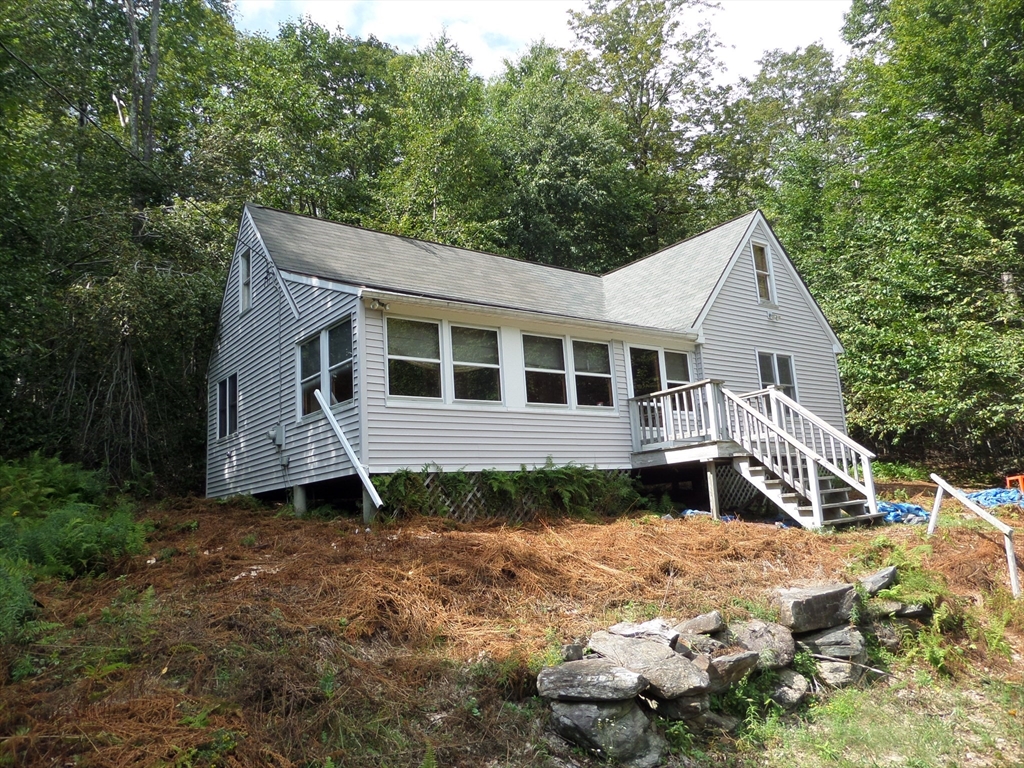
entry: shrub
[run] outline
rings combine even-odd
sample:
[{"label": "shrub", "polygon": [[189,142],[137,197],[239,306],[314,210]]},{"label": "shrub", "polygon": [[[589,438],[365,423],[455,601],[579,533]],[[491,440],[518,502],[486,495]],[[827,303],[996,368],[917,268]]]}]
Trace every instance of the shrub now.
[{"label": "shrub", "polygon": [[29,586],[32,580],[28,567],[24,564],[0,556],[0,643],[9,643],[13,641],[22,623],[30,617],[36,608]]},{"label": "shrub", "polygon": [[108,488],[99,473],[85,470],[76,464],[66,464],[55,458],[44,458],[38,452],[18,461],[8,461],[0,464],[0,517],[40,518],[52,507],[66,503],[96,503],[102,498]]}]

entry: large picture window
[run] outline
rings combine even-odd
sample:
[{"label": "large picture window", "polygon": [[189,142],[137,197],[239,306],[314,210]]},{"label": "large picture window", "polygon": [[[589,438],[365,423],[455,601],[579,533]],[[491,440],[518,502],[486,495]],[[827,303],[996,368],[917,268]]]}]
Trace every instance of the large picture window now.
[{"label": "large picture window", "polygon": [[301,416],[316,412],[320,407],[313,392],[318,389],[329,396],[332,405],[353,400],[353,354],[351,317],[327,329],[300,344],[299,356]]},{"label": "large picture window", "polygon": [[612,378],[609,348],[608,344],[573,340],[573,361],[575,376],[576,398],[577,405],[588,406],[611,407],[613,403],[612,398]]},{"label": "large picture window", "polygon": [[232,374],[218,382],[217,406],[218,420],[218,438],[223,438],[235,433],[238,427],[238,403],[237,374]]},{"label": "large picture window", "polygon": [[760,384],[762,388],[774,385],[785,394],[793,399],[797,399],[793,361],[791,356],[774,353],[758,352],[758,361]]},{"label": "large picture window", "polygon": [[498,333],[494,330],[452,325],[450,329],[451,335],[454,390],[454,400],[498,401],[502,400],[500,376]]},{"label": "large picture window", "polygon": [[538,336],[524,334],[522,337],[524,354],[527,402],[546,404],[567,404],[567,394],[564,343],[562,338]]},{"label": "large picture window", "polygon": [[387,322],[388,389],[389,395],[433,398],[440,399],[442,395],[441,378],[440,325],[435,322],[417,321],[388,317]]}]

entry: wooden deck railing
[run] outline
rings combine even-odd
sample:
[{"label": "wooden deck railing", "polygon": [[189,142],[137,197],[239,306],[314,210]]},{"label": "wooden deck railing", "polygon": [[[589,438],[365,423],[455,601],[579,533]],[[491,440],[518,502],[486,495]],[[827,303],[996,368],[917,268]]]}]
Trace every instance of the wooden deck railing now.
[{"label": "wooden deck railing", "polygon": [[629,402],[634,448],[635,452],[651,446],[684,442],[705,442],[721,440],[724,436],[721,430],[721,381],[707,379],[697,382],[632,398]]}]

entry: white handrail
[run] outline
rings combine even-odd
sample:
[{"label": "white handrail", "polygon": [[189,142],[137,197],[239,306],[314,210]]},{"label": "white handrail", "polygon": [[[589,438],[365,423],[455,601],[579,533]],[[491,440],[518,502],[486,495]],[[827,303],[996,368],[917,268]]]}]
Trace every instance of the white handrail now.
[{"label": "white handrail", "polygon": [[316,389],[314,394],[336,435],[339,439],[347,455],[375,506],[378,510],[384,503],[372,483],[366,469],[359,460],[332,412],[328,403],[320,390]]},{"label": "white handrail", "polygon": [[987,522],[1003,534],[1005,551],[1007,556],[1012,594],[1015,599],[1021,597],[1021,588],[1013,542],[1014,529],[1002,522],[969,499],[960,491],[936,474],[932,473],[930,477],[937,486],[936,496],[930,518],[927,532],[929,536],[933,535],[937,525],[943,492],[945,491],[971,511]]}]

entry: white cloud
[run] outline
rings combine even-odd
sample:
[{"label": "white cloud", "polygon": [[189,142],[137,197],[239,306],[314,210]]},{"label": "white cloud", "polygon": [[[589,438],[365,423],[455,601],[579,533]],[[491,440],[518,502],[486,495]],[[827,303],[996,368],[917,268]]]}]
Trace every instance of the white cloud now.
[{"label": "white cloud", "polygon": [[[575,39],[568,25],[568,11],[583,9],[583,0],[350,0],[238,0],[236,18],[243,29],[274,34],[280,21],[305,16],[332,30],[340,26],[348,35],[363,38],[373,35],[405,52],[425,46],[445,30],[462,51],[473,59],[473,70],[486,77],[502,72],[504,58],[513,58],[525,52],[533,41],[543,39],[556,46],[567,46]],[[726,81],[757,74],[757,61],[766,50],[777,48],[788,50],[820,40],[828,47],[845,56],[847,49],[840,37],[843,13],[849,8],[850,0],[723,0],[721,9],[710,13],[711,26],[725,47],[718,52],[727,67]]]}]

